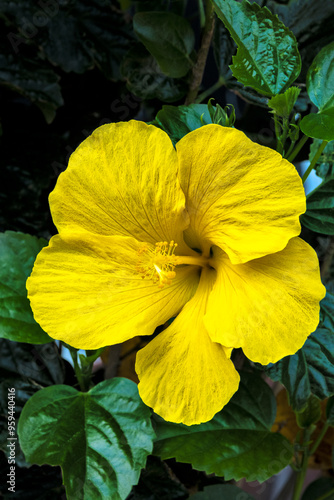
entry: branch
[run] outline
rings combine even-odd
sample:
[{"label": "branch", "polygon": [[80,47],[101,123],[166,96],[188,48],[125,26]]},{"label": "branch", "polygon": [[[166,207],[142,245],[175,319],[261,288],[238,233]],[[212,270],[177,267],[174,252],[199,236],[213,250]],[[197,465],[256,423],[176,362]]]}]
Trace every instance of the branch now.
[{"label": "branch", "polygon": [[188,94],[185,101],[185,105],[188,105],[194,102],[198,94],[200,86],[202,81],[206,63],[207,58],[213,34],[215,22],[214,13],[214,9],[211,0],[207,0],[206,7],[206,16],[201,43],[198,53],[197,57],[197,61],[192,70],[192,77],[191,82],[189,88]]}]

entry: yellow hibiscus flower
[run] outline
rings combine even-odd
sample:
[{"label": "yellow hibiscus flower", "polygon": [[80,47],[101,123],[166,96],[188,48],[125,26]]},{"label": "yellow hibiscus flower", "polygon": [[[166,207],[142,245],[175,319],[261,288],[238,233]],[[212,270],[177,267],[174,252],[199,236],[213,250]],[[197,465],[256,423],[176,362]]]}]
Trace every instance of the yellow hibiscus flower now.
[{"label": "yellow hibiscus flower", "polygon": [[51,337],[62,340],[77,348],[92,349],[122,342],[137,335],[151,335],[158,325],[177,315],[170,326],[157,336],[137,354],[136,369],[140,380],[139,391],[143,401],[166,420],[190,425],[210,420],[229,400],[238,388],[239,376],[230,359],[232,349],[240,346],[251,361],[266,364],[296,352],[318,324],[319,302],[326,292],[320,280],[318,262],[314,250],[297,236],[300,231],[299,217],[305,210],[305,196],[301,181],[293,166],[276,152],[254,143],[238,130],[214,125],[207,125],[190,133],[178,142],[175,149],[166,133],[139,121],[103,125],[83,142],[71,156],[67,170],[61,174],[50,198],[52,216],[59,232],[38,256],[32,274],[27,283],[28,293],[36,320]]}]

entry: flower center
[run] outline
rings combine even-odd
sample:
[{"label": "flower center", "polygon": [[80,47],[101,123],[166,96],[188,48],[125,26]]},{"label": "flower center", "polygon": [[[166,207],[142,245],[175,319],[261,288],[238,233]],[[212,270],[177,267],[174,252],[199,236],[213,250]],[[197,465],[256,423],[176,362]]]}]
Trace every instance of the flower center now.
[{"label": "flower center", "polygon": [[150,248],[145,243],[138,251],[139,258],[137,266],[137,270],[143,279],[146,278],[152,279],[154,283],[158,283],[159,289],[167,285],[171,284],[172,280],[175,276],[175,272],[174,269],[177,264],[177,258],[174,254],[177,244],[172,240],[170,243],[166,242],[157,242],[154,250]]},{"label": "flower center", "polygon": [[144,243],[137,252],[138,258],[136,269],[143,279],[147,278],[158,284],[159,288],[162,288],[166,285],[170,285],[176,274],[174,270],[176,265],[192,265],[205,267],[209,265],[209,259],[202,256],[177,256],[174,254],[177,244],[173,240],[169,243],[165,241],[156,243],[154,250],[148,246],[150,245]]}]

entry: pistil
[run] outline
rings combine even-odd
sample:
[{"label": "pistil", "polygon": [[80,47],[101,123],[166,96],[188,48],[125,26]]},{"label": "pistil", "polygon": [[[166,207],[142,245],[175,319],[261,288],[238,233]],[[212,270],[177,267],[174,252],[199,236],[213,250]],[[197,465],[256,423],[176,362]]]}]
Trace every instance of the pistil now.
[{"label": "pistil", "polygon": [[206,267],[209,265],[209,259],[208,257],[200,256],[196,257],[192,256],[177,256],[176,259],[176,265],[180,265],[182,264]]}]

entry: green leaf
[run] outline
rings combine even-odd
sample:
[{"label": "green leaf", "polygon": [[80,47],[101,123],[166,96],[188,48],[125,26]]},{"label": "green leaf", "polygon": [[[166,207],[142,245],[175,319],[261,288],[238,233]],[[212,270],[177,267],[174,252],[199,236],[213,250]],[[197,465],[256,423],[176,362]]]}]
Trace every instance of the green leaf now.
[{"label": "green leaf", "polygon": [[182,17],[169,12],[141,12],[134,15],[133,22],[134,30],[141,41],[157,61],[163,73],[170,77],[179,78],[185,76],[193,65],[193,63],[190,56],[194,48],[195,39],[193,30],[187,20]]},{"label": "green leaf", "polygon": [[254,500],[254,497],[253,497],[239,488],[233,485],[227,484],[222,485],[213,485],[204,487],[203,491],[191,496],[191,500],[245,500]]},{"label": "green leaf", "polygon": [[270,432],[276,413],[276,406],[275,399],[271,390],[258,374],[243,374],[239,389],[228,404],[209,422],[188,427],[183,425],[166,422],[159,417],[155,417],[157,437],[153,453],[159,455],[162,459],[173,458],[180,462],[188,462],[196,469],[204,471],[209,474],[214,473],[220,476],[224,476],[225,480],[245,478],[249,481],[257,480],[263,481],[275,474],[289,463],[292,455],[292,449],[290,444],[283,436]]},{"label": "green leaf", "polygon": [[327,110],[316,113],[311,113],[307,115],[302,119],[300,123],[300,127],[303,133],[309,137],[322,139],[328,141],[332,141],[334,138],[334,108],[332,108]]},{"label": "green leaf", "polygon": [[334,331],[334,296],[331,292],[327,290],[325,298],[321,301],[320,318],[320,326],[326,328],[331,331]]},{"label": "green leaf", "polygon": [[333,42],[322,49],[318,55],[315,58],[308,72],[306,83],[309,96],[312,102],[322,111],[334,108],[334,43]]},{"label": "green leaf", "polygon": [[295,411],[301,411],[306,408],[308,400],[312,394],[322,400],[334,394],[334,337],[332,331],[322,327],[316,330],[307,340],[302,349],[292,356],[287,356],[273,365],[268,365],[267,370],[269,377],[276,381],[280,381],[287,389],[289,396],[290,404]]},{"label": "green leaf", "polygon": [[251,4],[245,0],[241,3],[231,0],[214,0],[215,9],[218,16],[224,23],[238,47],[237,54],[233,58],[232,72],[239,82],[254,89],[264,95],[272,96],[285,91],[299,75],[301,67],[301,61],[295,37],[289,29],[284,26],[282,22],[265,7],[261,8],[255,3]]},{"label": "green leaf", "polygon": [[37,392],[27,403],[22,411],[18,426],[18,435],[23,452],[30,463],[57,465],[62,467],[64,482],[68,500],[88,499],[101,500],[106,498],[125,499],[129,493],[133,484],[137,484],[141,468],[145,466],[147,455],[152,451],[154,434],[150,420],[150,410],[140,400],[136,384],[128,379],[115,378],[100,383],[87,393],[82,393],[69,386],[61,385],[49,387]]},{"label": "green leaf", "polygon": [[219,22],[216,24],[213,39],[213,51],[219,74],[219,78],[227,88],[240,95],[246,101],[252,104],[265,108],[267,107],[268,98],[261,95],[249,87],[247,88],[234,77],[230,68],[230,64],[232,63],[232,56],[236,53],[237,47],[223,23]]},{"label": "green leaf", "polygon": [[[308,485],[302,497],[302,500],[334,500],[334,490],[333,492],[334,486],[334,478],[330,477],[322,477]],[[329,493],[332,491],[330,495]]]},{"label": "green leaf", "polygon": [[144,100],[153,99],[158,99],[164,102],[173,102],[182,98],[185,94],[187,90],[187,85],[181,80],[176,80],[165,75],[161,70],[158,64],[154,58],[142,45],[138,43],[131,48],[126,55],[122,63],[121,70],[123,78],[125,78],[128,90],[139,98]]},{"label": "green leaf", "polygon": [[291,87],[282,94],[277,95],[271,98],[268,102],[268,106],[279,116],[283,118],[289,118],[289,117],[293,110],[294,105],[299,95],[300,91],[299,87]]},{"label": "green leaf", "polygon": [[[315,166],[316,172],[318,176],[324,179],[334,175],[334,141],[330,141],[326,146]],[[309,159],[310,163],[311,163],[321,144],[322,140],[318,139],[314,139],[311,145],[310,150]]]},{"label": "green leaf", "polygon": [[301,221],[303,225],[312,230],[321,234],[332,235],[334,234],[334,177],[329,177],[320,185],[307,196],[307,208],[306,213],[301,216]]},{"label": "green leaf", "polygon": [[334,140],[334,126],[333,122],[334,118],[334,41],[328,45],[324,47],[316,57],[311,65],[307,74],[306,84],[308,93],[311,100],[319,109],[319,113],[312,113],[304,117],[300,124],[301,130],[310,137],[317,138],[329,141]]},{"label": "green leaf", "polygon": [[169,136],[175,145],[179,140],[190,132],[204,125],[213,123],[207,105],[201,104],[192,104],[188,106],[174,106],[164,105],[161,110],[157,114],[155,119],[152,123],[166,132]]},{"label": "green leaf", "polygon": [[312,395],[311,395],[307,402],[306,407],[301,411],[296,413],[297,423],[300,428],[307,428],[319,421],[321,417],[321,408],[319,399]]},{"label": "green leaf", "polygon": [[0,233],[0,338],[6,338],[15,341],[26,342],[36,344],[40,344],[48,342],[52,340],[41,328],[34,319],[27,296],[26,285],[26,281],[31,272],[36,257],[40,250],[47,244],[46,240],[37,238],[33,236],[17,232],[8,231],[4,233]]},{"label": "green leaf", "polygon": [[[79,353],[80,366],[84,369],[91,366],[100,356],[105,349],[105,347],[101,347],[101,348],[94,350],[90,351],[86,351],[86,355],[80,354]],[[68,348],[75,349],[74,347],[68,346]]]},{"label": "green leaf", "polygon": [[301,81],[304,82],[306,78],[306,72],[317,53],[327,44],[331,42],[334,38],[334,33],[332,27],[334,20],[334,4],[332,0],[322,0],[320,9],[318,0],[289,0],[279,3],[275,0],[256,0],[260,5],[265,4],[273,14],[277,14],[279,18],[294,34],[299,44],[299,49],[303,63]]}]

